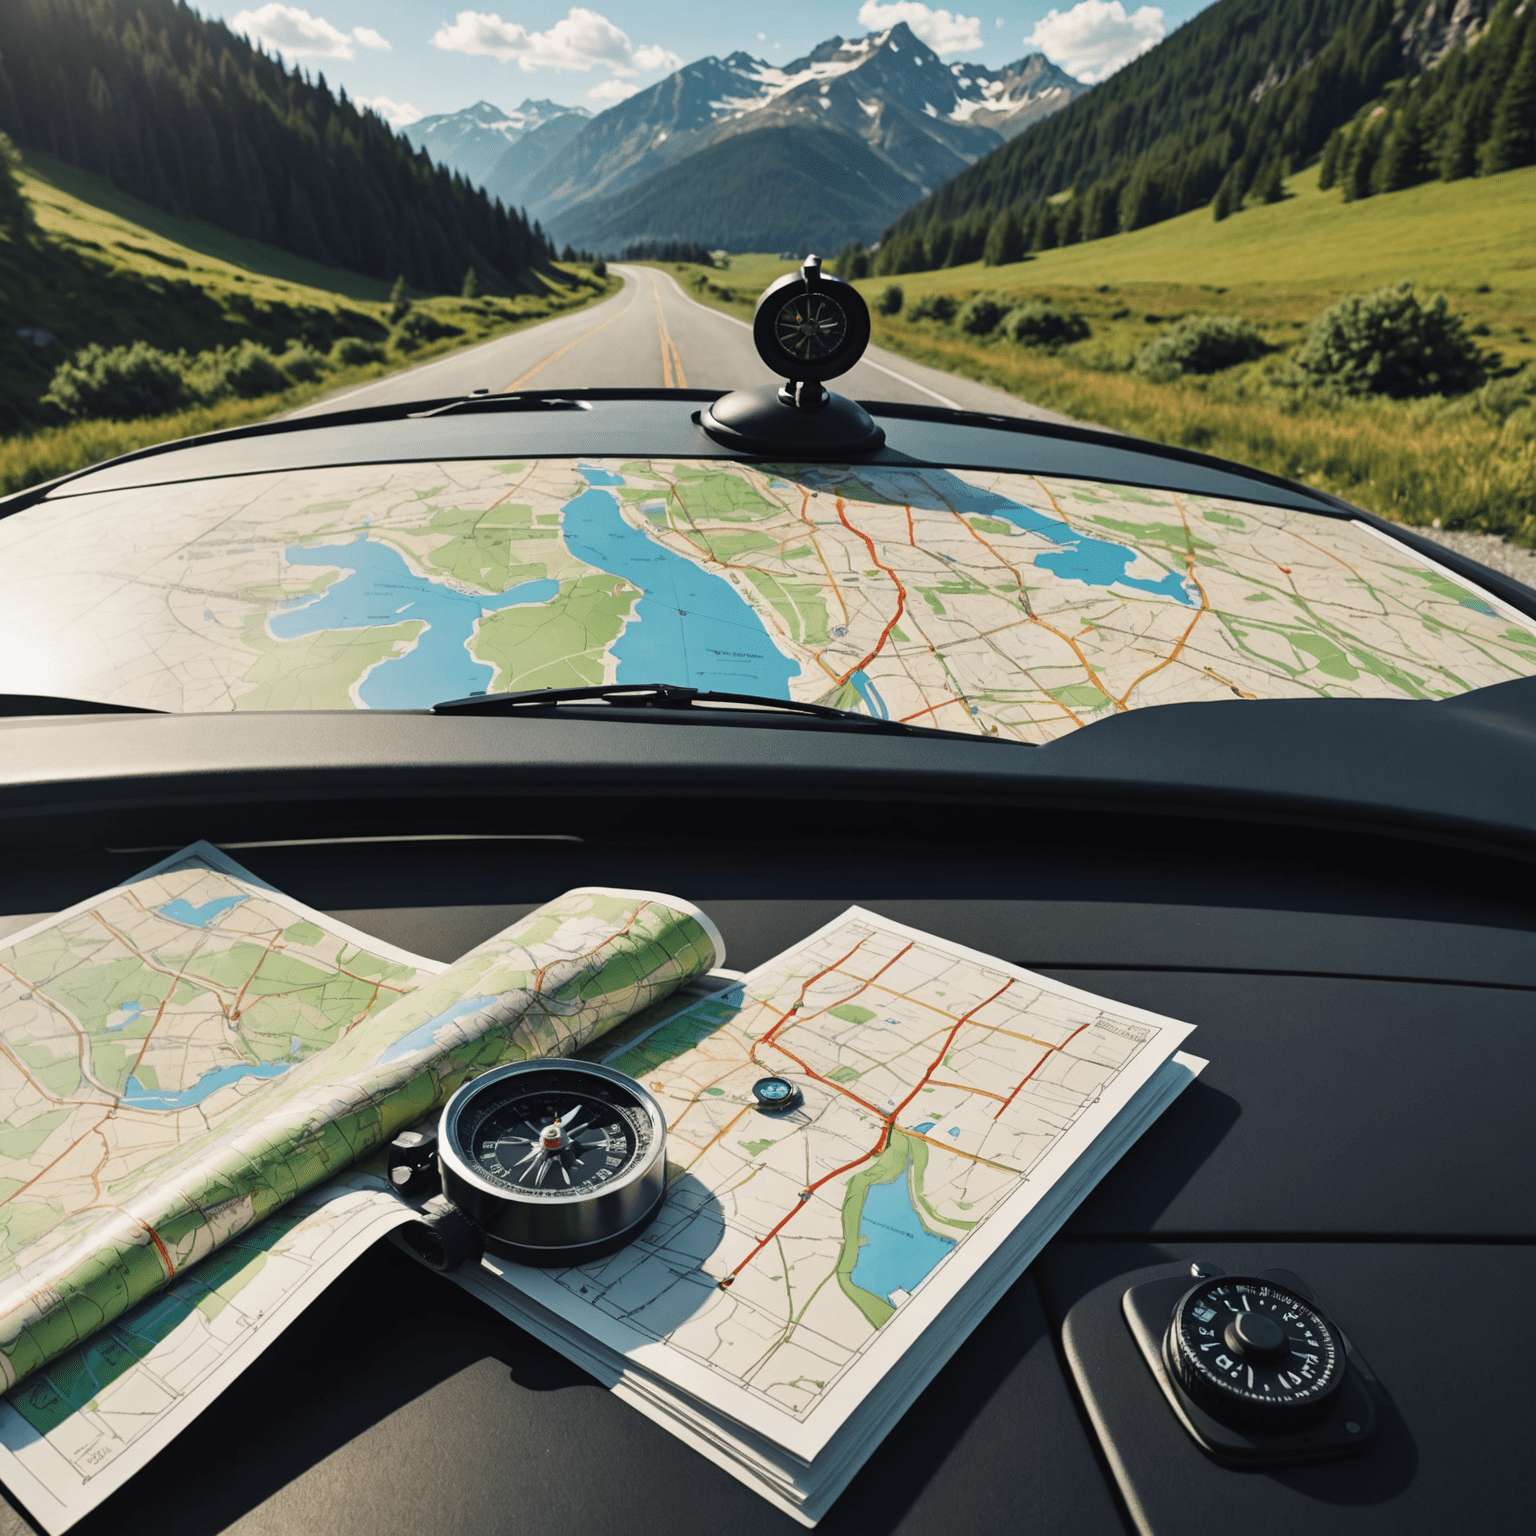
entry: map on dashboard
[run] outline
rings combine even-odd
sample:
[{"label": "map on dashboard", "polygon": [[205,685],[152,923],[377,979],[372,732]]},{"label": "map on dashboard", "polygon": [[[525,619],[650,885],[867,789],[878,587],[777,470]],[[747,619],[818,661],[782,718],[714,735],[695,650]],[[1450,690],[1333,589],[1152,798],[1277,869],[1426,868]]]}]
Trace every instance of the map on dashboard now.
[{"label": "map on dashboard", "polygon": [[[1104,1169],[1102,1147],[1137,1098],[1178,1092],[1202,1064],[1180,1056],[1172,1088],[1153,1088],[1193,1026],[1088,993],[854,907],[740,982],[679,1010],[674,1002],[624,1026],[600,1060],[639,1079],[661,1103],[667,1122],[668,1199],[654,1226],[612,1257],[577,1269],[541,1271],[485,1260],[515,1290],[644,1372],[809,1463],[986,1266],[1035,1222],[1030,1241],[1040,1246]],[[765,1076],[782,1076],[800,1095],[786,1112],[766,1111],[752,1090]]]},{"label": "map on dashboard", "polygon": [[1125,710],[1161,703],[1307,696],[1433,699],[1536,673],[1536,623],[1366,523],[1247,502],[1064,477],[897,466],[759,466],[720,460],[554,460],[376,465],[308,469],[58,498],[0,521],[0,691],[66,695],[172,711],[422,707],[478,692],[660,681],[823,703],[912,723],[1041,743]]},{"label": "map on dashboard", "polygon": [[556,898],[446,966],[390,948],[272,890],[208,844],[196,844],[121,886],[13,936],[0,945],[0,1391],[15,1386],[307,1190],[333,1177],[438,1106],[465,1077],[503,1062],[569,1053],[718,963],[724,947],[714,926],[687,901],[645,893],[584,888]]}]

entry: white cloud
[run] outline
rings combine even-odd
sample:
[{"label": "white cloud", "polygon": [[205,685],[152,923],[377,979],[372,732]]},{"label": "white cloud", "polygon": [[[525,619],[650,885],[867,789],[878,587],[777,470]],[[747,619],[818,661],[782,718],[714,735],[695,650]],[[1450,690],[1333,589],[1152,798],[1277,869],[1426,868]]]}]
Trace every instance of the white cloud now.
[{"label": "white cloud", "polygon": [[939,54],[973,51],[982,47],[979,18],[955,14],[943,9],[933,9],[917,0],[894,0],[890,3],[882,3],[878,0],[864,0],[857,15],[860,25],[872,29],[883,29],[904,21],[913,33]]},{"label": "white cloud", "polygon": [[361,108],[370,109],[397,128],[406,126],[419,120],[424,116],[423,112],[407,102],[397,102],[384,95],[372,98],[361,97],[355,98],[355,104]]},{"label": "white cloud", "polygon": [[1163,10],[1145,5],[1128,15],[1119,0],[1081,0],[1065,13],[1052,9],[1023,41],[1039,49],[1063,69],[1087,83],[1097,83],[1156,45],[1165,35]]},{"label": "white cloud", "polygon": [[254,10],[241,11],[232,18],[231,25],[234,30],[294,58],[315,56],[348,59],[354,58],[352,37],[325,20],[297,7],[276,3],[267,3]]},{"label": "white cloud", "polygon": [[602,81],[586,93],[589,98],[608,103],[616,103],[627,99],[638,92],[639,87],[629,82],[613,77]]},{"label": "white cloud", "polygon": [[651,44],[636,48],[625,33],[604,16],[582,7],[572,7],[566,17],[544,32],[530,32],[520,24],[504,21],[498,14],[460,11],[453,22],[443,24],[432,39],[433,46],[445,51],[492,57],[503,63],[516,60],[523,70],[556,69],[585,71],[604,66],[617,76],[644,70],[680,68],[682,60],[670,51]]},{"label": "white cloud", "polygon": [[390,42],[374,29],[359,26],[353,29],[353,36],[359,44],[366,48],[381,51],[392,51]]}]

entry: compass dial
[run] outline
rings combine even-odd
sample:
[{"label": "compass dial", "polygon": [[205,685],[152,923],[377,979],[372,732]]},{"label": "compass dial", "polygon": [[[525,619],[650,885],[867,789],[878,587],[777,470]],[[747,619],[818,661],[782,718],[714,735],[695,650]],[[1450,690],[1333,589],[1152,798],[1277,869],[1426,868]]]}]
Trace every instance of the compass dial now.
[{"label": "compass dial", "polygon": [[491,1179],[518,1193],[556,1198],[576,1198],[615,1177],[633,1162],[647,1131],[635,1123],[635,1112],[614,1106],[596,1093],[569,1089],[542,1089],[491,1105],[463,1135],[473,1150],[477,1166]]},{"label": "compass dial", "polygon": [[576,1061],[534,1061],[496,1069],[462,1086],[445,1107],[438,1142],[445,1194],[482,1229],[488,1247],[526,1262],[577,1263],[629,1240],[651,1219],[663,1198],[665,1182],[665,1123],[658,1105],[637,1082],[609,1068]]},{"label": "compass dial", "polygon": [[1342,1343],[1333,1328],[1317,1309],[1283,1286],[1259,1279],[1223,1277],[1203,1281],[1185,1294],[1175,1309],[1165,1342],[1165,1355],[1174,1377],[1190,1396],[1216,1418],[1278,1428],[1303,1424],[1325,1413],[1343,1379],[1346,1364]]},{"label": "compass dial", "polygon": [[813,291],[797,295],[783,305],[774,320],[774,338],[788,356],[798,362],[820,362],[829,357],[843,345],[848,335],[848,320],[842,308],[827,294]]}]

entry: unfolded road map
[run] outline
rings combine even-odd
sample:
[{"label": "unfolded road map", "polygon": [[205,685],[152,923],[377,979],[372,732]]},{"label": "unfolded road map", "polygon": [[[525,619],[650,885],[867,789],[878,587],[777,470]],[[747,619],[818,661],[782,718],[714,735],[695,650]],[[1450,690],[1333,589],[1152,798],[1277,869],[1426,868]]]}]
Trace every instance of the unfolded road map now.
[{"label": "unfolded road map", "polygon": [[280,895],[204,843],[0,945],[0,1384],[24,1380],[303,1192],[331,1179],[434,1109],[468,1076],[506,1061],[568,1053],[715,965],[724,948],[711,924],[686,902],[641,893],[583,889],[555,899],[446,967],[392,950]]},{"label": "unfolded road map", "polygon": [[367,465],[266,474],[57,499],[0,522],[0,691],[64,694],[167,710],[417,708],[470,693],[613,682],[665,682],[821,702],[920,724],[1043,742],[1123,710],[1166,702],[1314,696],[1434,699],[1536,672],[1536,625],[1368,524],[1270,506],[1078,479],[892,466],[767,468],[723,461],[558,461]]},{"label": "unfolded road map", "polygon": [[[563,1272],[500,1266],[514,1287],[642,1369],[809,1462],[943,1312],[1177,1050],[1192,1026],[1100,998],[855,908],[727,990],[689,1006],[601,1059],[641,1080],[661,1102],[668,1124],[669,1197],[653,1228],[608,1260]],[[799,1109],[774,1115],[757,1107],[753,1082],[781,1075],[803,1092]]]}]

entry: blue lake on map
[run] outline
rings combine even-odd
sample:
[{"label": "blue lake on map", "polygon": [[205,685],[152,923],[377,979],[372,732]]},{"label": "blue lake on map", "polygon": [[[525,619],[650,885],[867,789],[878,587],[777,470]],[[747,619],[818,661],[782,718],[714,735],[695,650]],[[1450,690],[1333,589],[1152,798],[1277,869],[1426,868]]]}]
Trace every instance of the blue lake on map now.
[{"label": "blue lake on map", "polygon": [[247,899],[244,894],[213,899],[195,908],[183,898],[175,899],[158,909],[159,915],[181,923],[199,927],[206,927],[225,911]]},{"label": "blue lake on map", "polygon": [[868,1292],[888,1299],[898,1289],[911,1293],[955,1245],[953,1240],[936,1236],[925,1228],[912,1202],[906,1174],[893,1181],[867,1187],[858,1231],[864,1240],[850,1277],[854,1285]]},{"label": "blue lake on map", "polygon": [[890,719],[888,708],[872,682],[861,668],[850,674],[849,681],[855,687],[871,715],[884,719]]},{"label": "blue lake on map", "polygon": [[1157,580],[1125,575],[1126,570],[1137,558],[1137,551],[1128,546],[1082,533],[1056,518],[1013,503],[952,476],[946,476],[944,494],[959,511],[993,517],[1013,523],[1020,530],[1041,535],[1061,547],[1035,555],[1032,564],[1063,578],[1105,587],[1117,584],[1165,596],[1192,607],[1196,605],[1182,572],[1170,571]]},{"label": "blue lake on map", "polygon": [[390,1045],[379,1059],[382,1064],[430,1047],[433,1043],[436,1032],[446,1024],[487,1007],[497,1000],[494,995],[466,998],[401,1037]]},{"label": "blue lake on map", "polygon": [[207,1071],[186,1089],[170,1091],[148,1089],[134,1076],[130,1076],[121,1096],[121,1103],[136,1109],[160,1111],[177,1111],[193,1107],[219,1089],[246,1077],[273,1078],[285,1072],[294,1063],[285,1061],[259,1064],[239,1063]]},{"label": "blue lake on map", "polygon": [[136,1022],[142,1012],[142,1003],[138,1001],[130,1001],[119,1004],[103,1027],[106,1032],[119,1031],[131,1023]]},{"label": "blue lake on map", "polygon": [[663,547],[624,521],[616,499],[603,487],[623,484],[620,476],[580,466],[592,487],[564,505],[561,531],[569,552],[598,569],[623,578],[642,591],[635,615],[611,649],[617,663],[617,682],[666,682],[788,699],[788,681],[799,673],[799,665],[776,650],[757,614],[727,581]]},{"label": "blue lake on map", "polygon": [[413,573],[398,550],[365,536],[346,544],[311,547],[289,546],[284,555],[289,564],[338,567],[346,573],[319,595],[282,608],[268,618],[269,631],[281,641],[325,631],[390,626],[410,621],[425,621],[427,626],[410,650],[372,668],[358,689],[358,696],[368,708],[413,709],[486,690],[494,678],[494,668],[475,659],[466,648],[479,618],[515,605],[548,602],[558,594],[559,583],[551,578],[524,582],[499,595],[466,593]]}]

